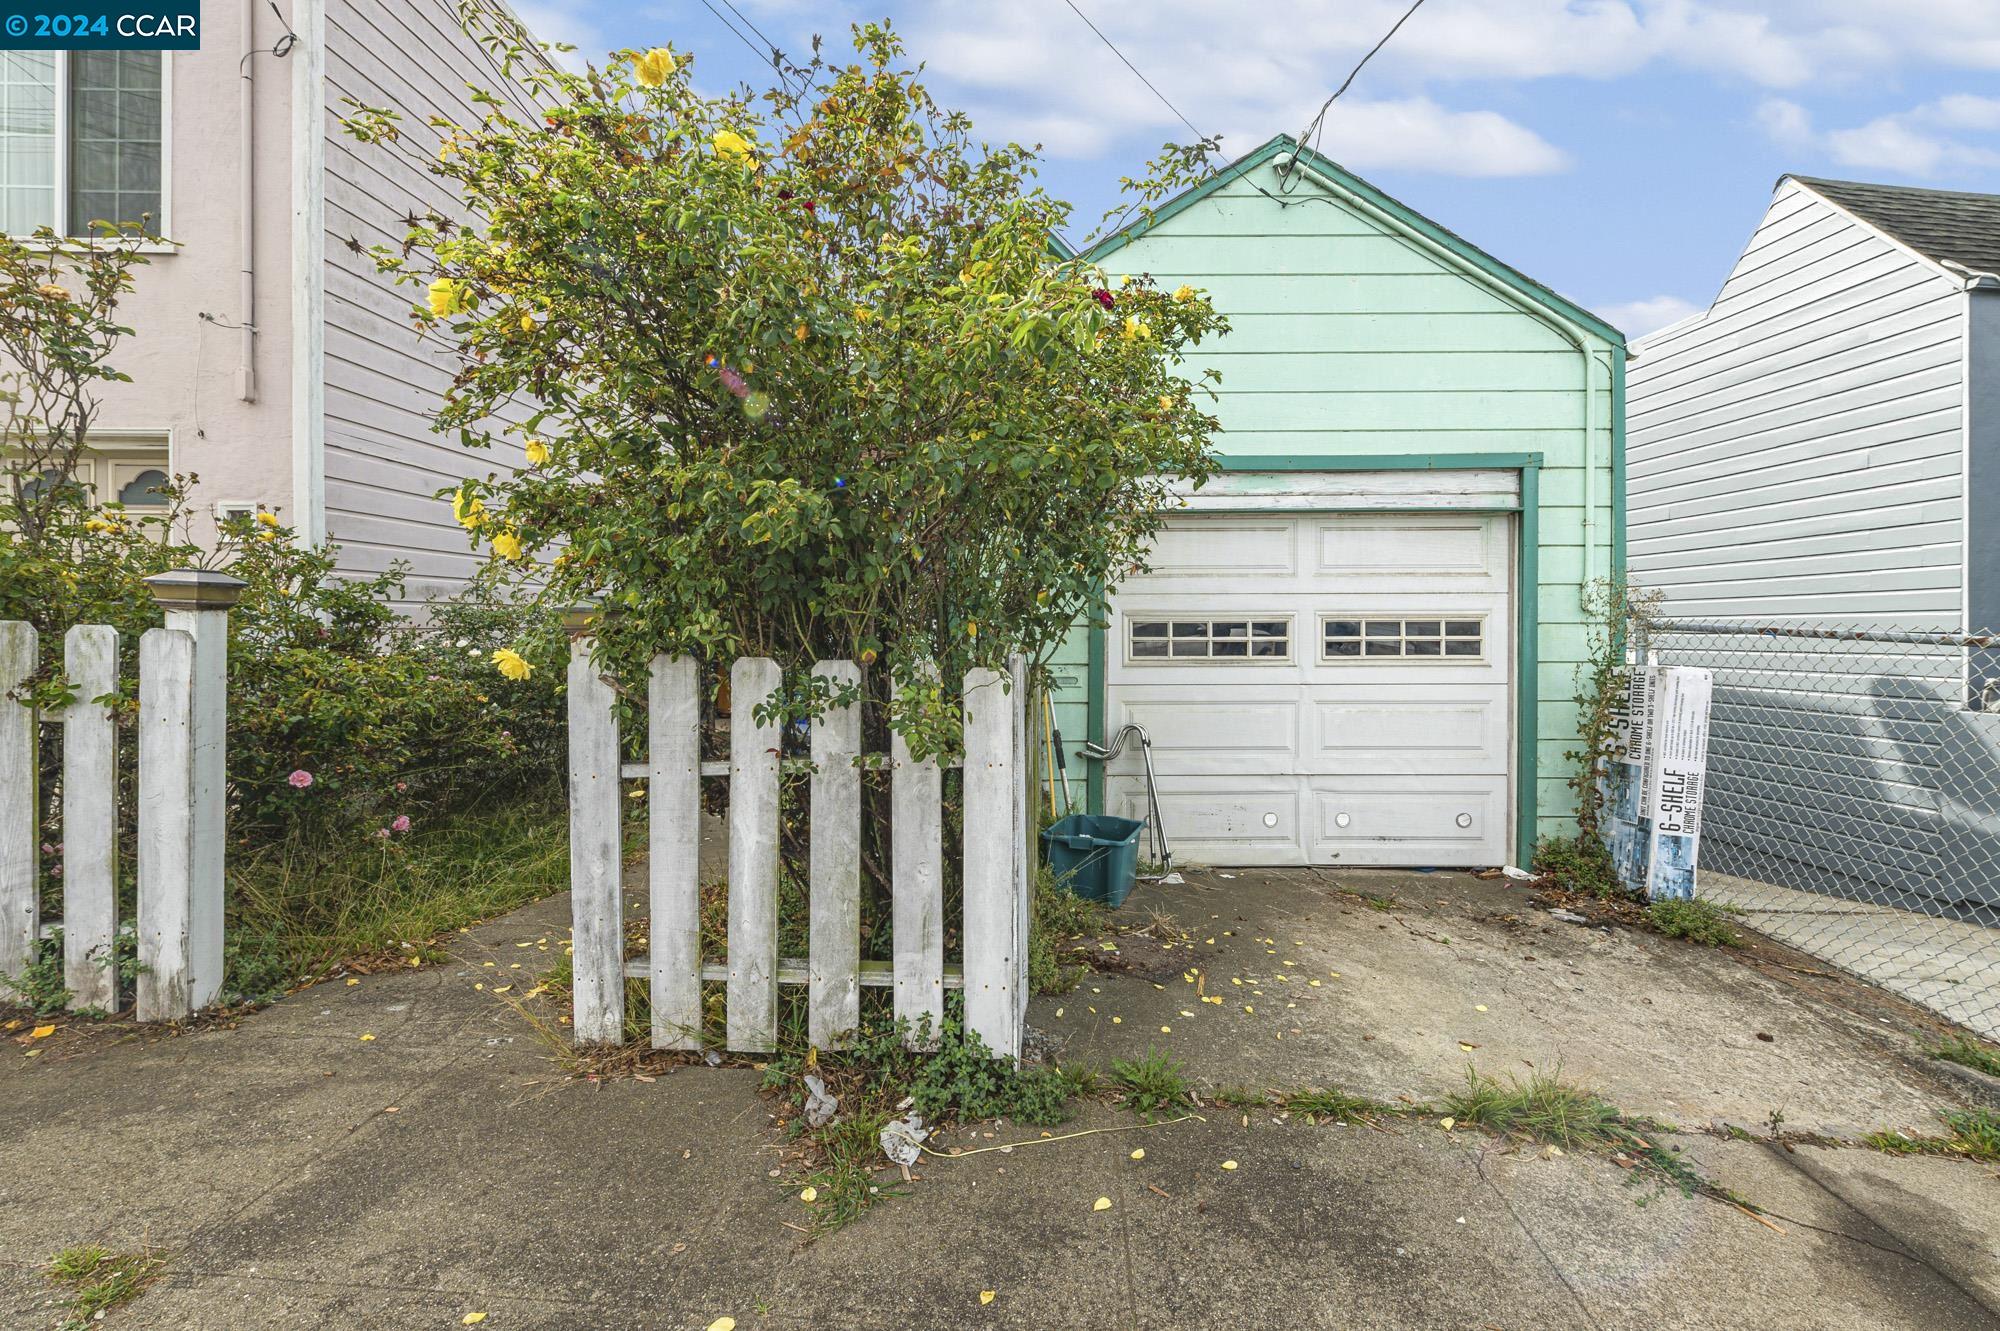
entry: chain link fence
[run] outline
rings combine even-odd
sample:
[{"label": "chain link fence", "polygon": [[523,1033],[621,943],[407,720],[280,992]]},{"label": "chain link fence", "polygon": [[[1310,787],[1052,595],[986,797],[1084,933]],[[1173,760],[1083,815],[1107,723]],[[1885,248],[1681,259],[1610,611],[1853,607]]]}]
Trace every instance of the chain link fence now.
[{"label": "chain link fence", "polygon": [[2000,1038],[2000,635],[1908,632],[1858,626],[1666,620],[1635,630],[1634,643],[1658,665],[1704,667],[1713,672],[1713,698],[1697,892],[1701,897],[1739,909],[1747,926],[1917,1002],[1989,1038]]}]

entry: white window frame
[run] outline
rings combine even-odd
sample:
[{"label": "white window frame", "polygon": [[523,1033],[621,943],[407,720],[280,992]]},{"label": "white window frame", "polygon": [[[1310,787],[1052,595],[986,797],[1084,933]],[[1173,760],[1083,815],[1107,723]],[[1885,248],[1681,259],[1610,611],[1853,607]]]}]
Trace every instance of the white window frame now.
[{"label": "white window frame", "polygon": [[[1129,610],[1121,612],[1124,624],[1123,641],[1124,663],[1129,666],[1144,667],[1172,666],[1183,667],[1212,666],[1289,666],[1296,663],[1298,618],[1290,612],[1257,613],[1238,610],[1218,610],[1186,609],[1154,611]],[[1133,651],[1136,626],[1141,623],[1164,622],[1170,626],[1166,641],[1172,643],[1172,624],[1199,622],[1240,622],[1248,626],[1260,622],[1282,622],[1286,623],[1285,652],[1280,656],[1173,656],[1170,647],[1168,656],[1136,656]],[[1245,642],[1258,641],[1254,636],[1247,636]],[[1213,637],[1204,637],[1205,641],[1214,642]]]},{"label": "white window frame", "polygon": [[[1322,612],[1317,616],[1316,639],[1319,664],[1340,666],[1417,664],[1425,666],[1482,665],[1488,663],[1490,638],[1489,627],[1491,616],[1485,612],[1421,611]],[[1369,655],[1365,648],[1368,638],[1366,627],[1370,622],[1395,622],[1404,626],[1413,621],[1439,621],[1441,644],[1452,641],[1443,631],[1446,621],[1477,622],[1479,626],[1478,643],[1481,650],[1475,655],[1448,655],[1440,648],[1439,656],[1410,655],[1401,650],[1395,655]],[[1362,626],[1361,641],[1363,649],[1358,655],[1335,655],[1327,650],[1326,625],[1335,621],[1356,622]],[[1400,630],[1395,640],[1400,644],[1408,640],[1407,628]]]},{"label": "white window frame", "polygon": [[[54,136],[56,145],[54,172],[56,223],[53,228],[63,239],[62,248],[76,247],[79,242],[102,239],[101,235],[71,235],[73,220],[69,218],[71,161],[70,130],[71,121],[70,72],[72,51],[58,49],[55,54]],[[170,235],[172,170],[174,51],[161,51],[160,144],[160,204],[156,227],[160,239],[128,240],[121,243],[144,253],[172,253],[176,248],[164,239]],[[27,241],[32,237],[15,237]]]},{"label": "white window frame", "polygon": [[[82,462],[88,473],[84,483],[93,506],[98,507],[116,501],[118,492],[116,481],[119,467],[159,468],[170,478],[174,476],[175,449],[173,431],[169,429],[149,430],[120,428],[90,431]],[[129,512],[145,516],[162,510],[161,504],[127,508]]]}]

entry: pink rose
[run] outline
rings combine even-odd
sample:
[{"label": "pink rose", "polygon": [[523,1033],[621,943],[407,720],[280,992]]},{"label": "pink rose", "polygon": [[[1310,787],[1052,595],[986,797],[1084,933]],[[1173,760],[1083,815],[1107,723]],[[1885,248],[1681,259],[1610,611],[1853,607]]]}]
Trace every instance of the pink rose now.
[{"label": "pink rose", "polygon": [[314,784],[314,777],[310,772],[300,769],[292,772],[287,779],[289,785],[296,789],[306,789]]},{"label": "pink rose", "polygon": [[407,815],[399,815],[392,822],[390,826],[392,831],[396,833],[405,833],[409,831],[411,826],[411,818]]}]

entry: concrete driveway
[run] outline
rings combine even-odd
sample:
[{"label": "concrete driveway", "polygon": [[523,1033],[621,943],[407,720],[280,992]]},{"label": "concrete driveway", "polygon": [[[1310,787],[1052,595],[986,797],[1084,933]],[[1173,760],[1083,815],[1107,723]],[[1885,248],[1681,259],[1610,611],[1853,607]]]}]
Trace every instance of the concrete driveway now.
[{"label": "concrete driveway", "polygon": [[104,1325],[154,1328],[449,1327],[480,1311],[486,1328],[703,1328],[726,1315],[740,1328],[1181,1327],[1991,1327],[2000,1323],[2000,1185],[1991,1166],[1694,1133],[1719,1120],[1761,1132],[1775,1107],[1789,1129],[1931,1128],[1934,1110],[1970,1092],[1913,1055],[1920,1026],[1842,980],[1787,975],[1658,938],[1557,923],[1516,888],[1445,874],[1201,873],[1179,889],[1142,888],[1120,922],[1165,910],[1176,922],[1091,943],[1117,969],[1033,1006],[1032,1022],[1071,1060],[1169,1049],[1205,1088],[1338,1086],[1384,1099],[1436,1097],[1475,1067],[1495,1074],[1547,1065],[1691,1130],[1676,1140],[1704,1171],[1770,1210],[1768,1225],[1713,1199],[1650,1195],[1605,1158],[1543,1153],[1416,1117],[1341,1127],[1203,1103],[1200,1120],[1140,1130],[1125,1112],[1093,1107],[1073,1126],[1121,1130],[1054,1143],[1015,1125],[979,1125],[958,1138],[1015,1150],[923,1165],[918,1183],[839,1233],[808,1243],[788,1157],[749,1069],[682,1067],[653,1081],[564,1081],[544,1045],[493,990],[524,984],[559,951],[568,907],[557,898],[465,935],[454,963],[318,986],[228,1028],[161,1038],[52,1037],[33,1060],[11,1045],[0,1059],[0,1325],[54,1326],[38,1266],[64,1244],[150,1245],[170,1259],[164,1281]]}]

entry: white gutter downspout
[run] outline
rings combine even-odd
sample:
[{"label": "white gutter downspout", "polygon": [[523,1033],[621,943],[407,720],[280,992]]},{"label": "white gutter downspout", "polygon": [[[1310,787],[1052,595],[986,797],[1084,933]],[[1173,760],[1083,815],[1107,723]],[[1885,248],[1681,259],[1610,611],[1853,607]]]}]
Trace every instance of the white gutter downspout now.
[{"label": "white gutter downspout", "polygon": [[240,0],[244,51],[240,64],[239,101],[239,133],[240,153],[239,186],[240,266],[239,289],[240,350],[237,377],[237,397],[244,402],[257,401],[255,370],[255,97],[255,22],[256,0]]},{"label": "white gutter downspout", "polygon": [[1583,569],[1586,582],[1592,577],[1596,545],[1594,439],[1596,424],[1594,384],[1595,355],[1590,348],[1591,335],[1559,313],[1528,302],[1506,284],[1476,268],[1467,268],[1445,247],[1327,177],[1292,153],[1277,158],[1277,168],[1282,175],[1295,167],[1339,196],[1342,200],[1438,257],[1456,272],[1485,287],[1510,304],[1555,329],[1576,348],[1582,360],[1583,406]]}]

